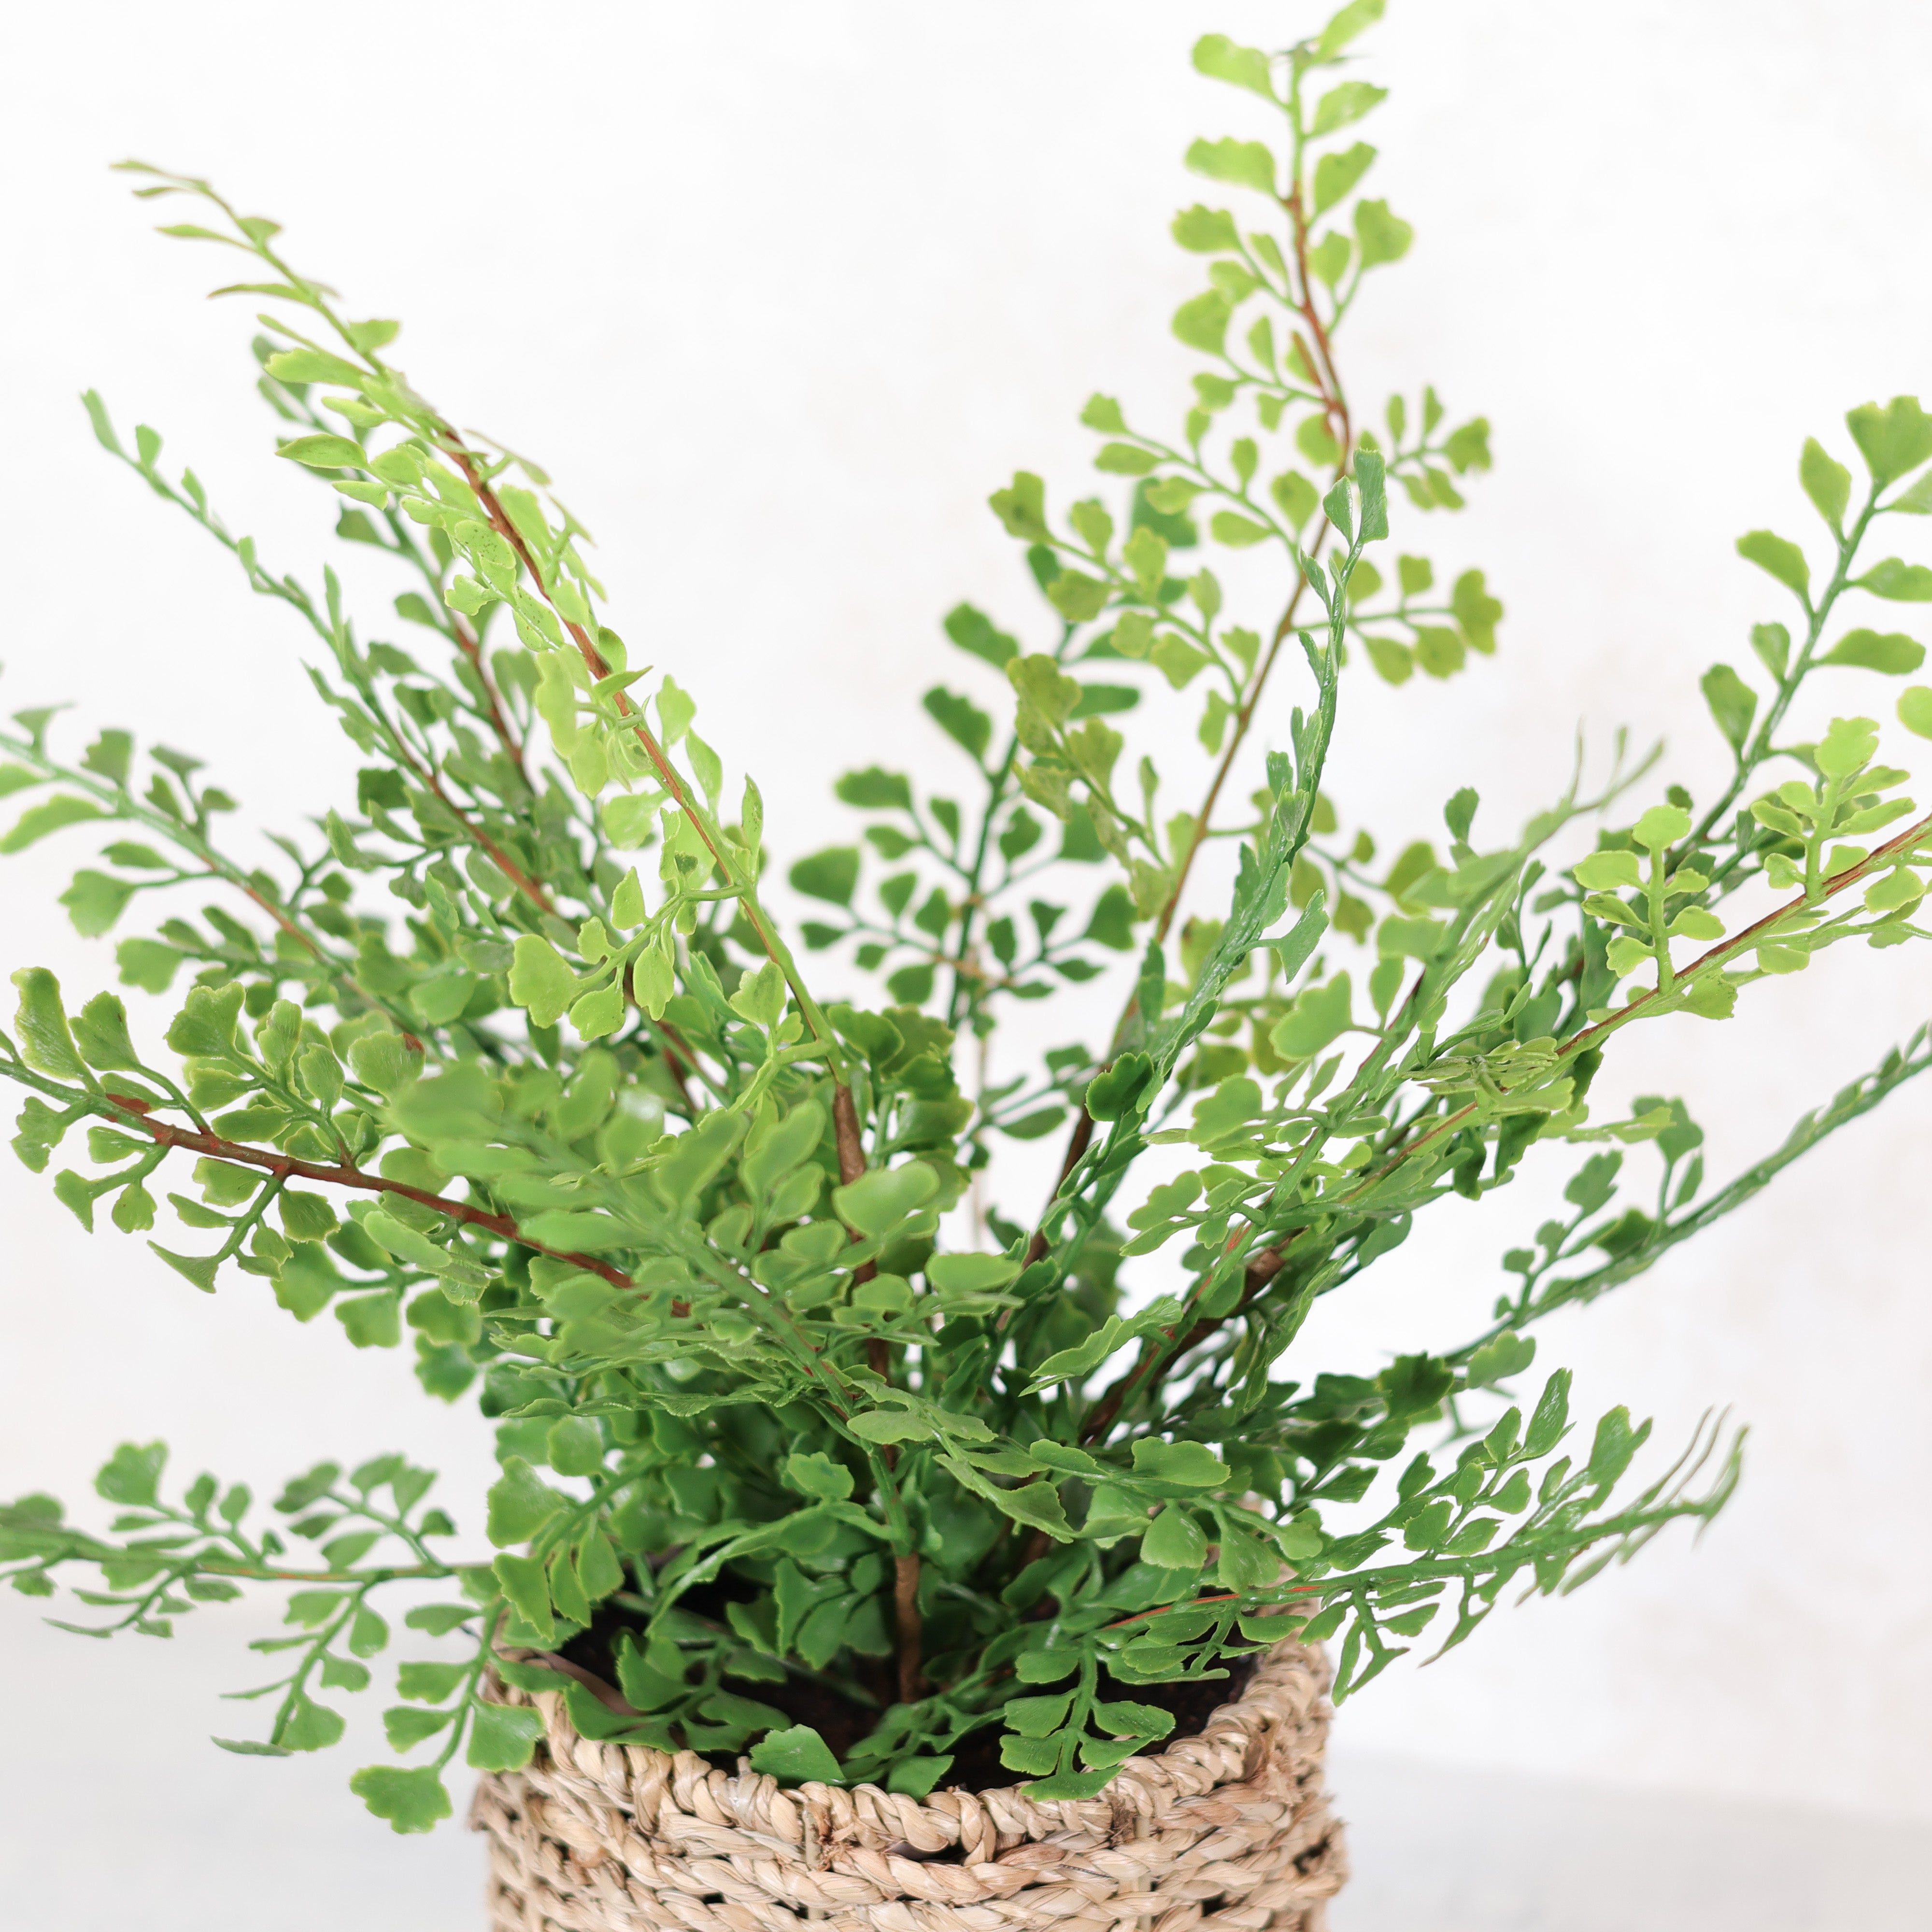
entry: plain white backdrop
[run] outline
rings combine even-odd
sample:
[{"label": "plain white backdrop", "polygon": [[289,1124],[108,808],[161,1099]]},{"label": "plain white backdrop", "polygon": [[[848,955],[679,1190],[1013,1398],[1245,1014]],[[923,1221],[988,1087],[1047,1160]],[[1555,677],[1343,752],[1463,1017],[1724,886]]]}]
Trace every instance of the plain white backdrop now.
[{"label": "plain white backdrop", "polygon": [[[1135,0],[928,4],[339,4],[323,13],[190,0],[172,9],[82,2],[16,17],[6,91],[6,708],[54,700],[209,757],[254,823],[296,826],[335,796],[355,760],[308,693],[295,623],[243,591],[227,561],[94,447],[75,396],[97,385],[124,423],[152,422],[274,562],[313,575],[329,542],[321,493],[272,457],[274,424],[250,394],[245,310],[201,296],[232,271],[214,252],[160,241],[106,163],[126,153],[214,177],[363,313],[404,316],[398,359],[448,411],[540,458],[592,531],[633,658],[672,667],[734,766],[755,772],[784,856],[850,833],[827,784],[848,764],[950,758],[916,700],[939,677],[998,697],[936,622],[963,595],[1040,638],[1041,608],[983,500],[1017,466],[1041,470],[1061,502],[1094,487],[1078,407],[1096,387],[1171,422],[1191,364],[1166,326],[1201,272],[1164,234],[1173,209],[1216,191],[1180,166],[1190,137],[1259,131],[1245,97],[1192,75],[1186,50],[1203,30],[1278,45],[1320,22],[1310,5]],[[1474,782],[1496,836],[1562,788],[1580,724],[1600,752],[1617,726],[1668,740],[1664,772],[1707,796],[1722,764],[1696,683],[1781,597],[1731,546],[1765,523],[1811,540],[1795,460],[1808,433],[1849,458],[1846,407],[1932,386],[1932,139],[1923,109],[1932,16],[1896,0],[1638,0],[1612,10],[1504,0],[1399,0],[1361,50],[1393,97],[1364,132],[1383,149],[1372,184],[1418,230],[1410,260],[1372,281],[1344,338],[1344,375],[1366,404],[1425,382],[1492,422],[1497,468],[1453,523],[1397,508],[1396,544],[1483,566],[1508,608],[1499,655],[1450,685],[1348,683],[1337,796],[1388,842],[1435,830],[1442,798]],[[1932,1818],[1932,1574],[1922,1500],[1932,1480],[1932,1309],[1924,1210],[1932,1084],[1840,1135],[1743,1217],[1545,1336],[1544,1362],[1575,1364],[1582,1406],[1626,1400],[1672,1444],[1714,1403],[1754,1427],[1745,1488],[1696,1550],[1680,1532],[1570,1601],[1510,1616],[1426,1673],[1400,1666],[1342,1717],[1352,1745],[1490,1770]],[[184,1462],[267,1484],[318,1456],[401,1447],[447,1469],[451,1508],[474,1527],[488,1445],[481,1424],[421,1400],[400,1357],[356,1354],[327,1319],[300,1330],[241,1279],[204,1299],[122,1235],[85,1237],[37,1178],[0,1168],[0,1494],[50,1486],[75,1498],[116,1440],[166,1435]],[[1683,1092],[1708,1129],[1713,1174],[1742,1166],[1927,1016],[1927,968],[1911,951],[1832,957],[1721,1027],[1679,1018],[1632,1040],[1614,1090]],[[1307,1344],[1340,1367],[1462,1336],[1568,1168],[1559,1150],[1520,1200],[1446,1209],[1354,1308],[1324,1310]],[[49,1699],[110,1752],[134,1692],[204,1654],[145,1645],[133,1660],[32,1630],[38,1605],[0,1604]],[[76,940],[54,905],[80,843],[7,861],[0,964],[52,964],[76,993],[112,982],[108,947]],[[214,1775],[201,1736],[236,1723],[203,1700],[170,1737],[140,1732],[168,1787]],[[1890,716],[1892,686],[1843,671],[1831,706]],[[1891,548],[1924,561],[1924,536],[1902,520]],[[348,1761],[289,1774],[336,1790]]]}]

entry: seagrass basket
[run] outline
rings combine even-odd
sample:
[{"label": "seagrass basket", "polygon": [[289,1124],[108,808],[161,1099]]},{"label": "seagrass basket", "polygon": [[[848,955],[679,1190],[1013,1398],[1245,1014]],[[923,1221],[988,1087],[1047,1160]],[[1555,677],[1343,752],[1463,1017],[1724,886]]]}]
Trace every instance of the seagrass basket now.
[{"label": "seagrass basket", "polygon": [[936,1791],[926,1799],[813,1784],[785,1791],[767,1775],[720,1772],[697,1755],[594,1743],[578,1736],[556,1696],[499,1688],[504,1702],[538,1708],[547,1730],[527,1769],[483,1779],[471,1820],[490,1840],[491,1926],[497,1932],[795,1932],[800,1921],[829,1922],[833,1932],[1324,1932],[1327,1906],[1347,1876],[1341,1830],[1323,1784],[1328,1674],[1319,1651],[1284,1642],[1266,1654],[1242,1694],[1215,1711],[1200,1732],[1127,1762],[1107,1791],[1094,1800],[1035,1802],[1019,1788]]}]

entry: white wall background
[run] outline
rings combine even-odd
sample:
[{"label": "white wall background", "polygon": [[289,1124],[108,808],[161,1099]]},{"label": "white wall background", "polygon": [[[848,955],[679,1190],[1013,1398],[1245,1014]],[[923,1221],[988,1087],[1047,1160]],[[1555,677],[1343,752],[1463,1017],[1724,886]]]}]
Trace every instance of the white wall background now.
[{"label": "white wall background", "polygon": [[[74,394],[98,384],[124,422],[152,421],[272,558],[311,571],[326,534],[319,494],[271,458],[272,424],[248,393],[245,314],[200,300],[226,263],[158,240],[104,163],[127,152],[215,177],[366,313],[405,316],[400,359],[454,414],[542,457],[594,530],[633,655],[670,664],[706,704],[710,734],[759,775],[782,847],[806,850],[842,829],[826,781],[863,757],[946,755],[914,708],[928,682],[978,677],[938,637],[937,616],[962,594],[1038,630],[1028,586],[982,500],[1018,464],[1084,492],[1092,440],[1073,418],[1095,386],[1155,417],[1175,408],[1187,365],[1166,324],[1199,272],[1164,237],[1168,215],[1204,190],[1178,166],[1190,137],[1247,130],[1244,98],[1191,76],[1186,50],[1208,28],[1276,44],[1319,23],[1312,7],[1244,0],[980,0],[978,5],[344,3],[322,12],[190,0],[171,10],[86,0],[14,19],[5,100],[7,707],[55,700],[206,754],[260,822],[291,824],[325,803],[353,763],[307,694],[296,628],[92,445]],[[1418,226],[1413,256],[1364,296],[1345,360],[1358,398],[1434,380],[1454,409],[1490,415],[1498,466],[1457,525],[1403,515],[1397,542],[1485,565],[1509,609],[1501,655],[1449,687],[1349,686],[1342,796],[1388,838],[1429,830],[1448,790],[1474,782],[1498,831],[1561,787],[1576,722],[1670,735],[1669,773],[1706,791],[1718,768],[1694,681],[1778,596],[1730,547],[1762,522],[1810,534],[1794,464],[1808,432],[1846,452],[1846,406],[1932,386],[1932,136],[1923,110],[1932,17],[1900,0],[1635,0],[1612,10],[1504,0],[1399,0],[1364,50],[1394,96],[1367,131],[1384,148],[1374,186]],[[1932,1475],[1932,1305],[1924,1238],[1932,1085],[1843,1134],[1752,1213],[1545,1337],[1544,1360],[1576,1364],[1583,1402],[1627,1400],[1673,1442],[1714,1402],[1754,1426],[1747,1486],[1696,1551],[1676,1534],[1562,1606],[1533,1606],[1426,1674],[1397,1670],[1343,1717],[1354,1744],[1492,1768],[1932,1816],[1932,1574],[1922,1502]],[[74,1497],[116,1439],[167,1434],[184,1460],[267,1483],[316,1456],[400,1447],[442,1461],[473,1524],[484,1432],[422,1401],[400,1358],[356,1354],[326,1321],[301,1330],[240,1280],[206,1300],[112,1231],[86,1239],[34,1177],[0,1167],[0,1493],[50,1486]],[[1622,1088],[1684,1091],[1709,1127],[1714,1174],[1745,1162],[1925,1015],[1924,961],[1894,952],[1831,958],[1722,1028],[1677,1019],[1630,1042]],[[1540,1205],[1504,1196],[1480,1217],[1457,1204],[1355,1310],[1325,1311],[1315,1335],[1351,1364],[1468,1330]],[[8,862],[0,964],[50,962],[76,988],[112,980],[106,947],[75,940],[51,902],[80,854],[73,846]],[[67,1672],[58,1700],[111,1749],[130,1676],[34,1636],[32,1655]],[[1843,708],[1889,706],[1874,680],[1844,673]],[[197,1732],[166,1776],[203,1776]],[[22,1633],[39,1606],[8,1598],[0,1628]]]}]

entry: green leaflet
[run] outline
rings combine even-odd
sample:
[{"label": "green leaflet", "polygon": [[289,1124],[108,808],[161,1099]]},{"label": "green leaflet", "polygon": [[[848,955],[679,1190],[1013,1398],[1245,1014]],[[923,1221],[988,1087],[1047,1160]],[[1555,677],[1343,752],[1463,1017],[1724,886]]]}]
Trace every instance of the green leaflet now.
[{"label": "green leaflet", "polygon": [[1175,312],[1172,326],[1174,337],[1186,345],[1216,356],[1222,353],[1232,312],[1226,298],[1219,291],[1210,291],[1185,303]]},{"label": "green leaflet", "polygon": [[752,1769],[793,1784],[812,1782],[838,1784],[844,1782],[838,1761],[818,1732],[811,1726],[802,1724],[770,1732],[752,1753]]},{"label": "green leaflet", "polygon": [[298,437],[280,446],[277,453],[292,461],[310,467],[323,468],[360,467],[364,454],[360,446],[349,438],[326,434]]},{"label": "green leaflet", "polygon": [[1924,646],[1908,636],[1896,633],[1882,634],[1862,628],[1850,632],[1818,660],[1823,664],[1858,667],[1895,676],[1918,670],[1925,660]]},{"label": "green leaflet", "polygon": [[533,1024],[554,1025],[578,994],[578,981],[554,947],[542,938],[525,934],[515,941],[515,957],[508,980],[511,998],[530,1011]]},{"label": "green leaflet", "polygon": [[28,1065],[58,1078],[86,1080],[89,1077],[75,1045],[62,1001],[58,980],[44,968],[27,968],[14,972],[11,978],[20,996],[14,1020],[22,1056]]},{"label": "green leaflet", "polygon": [[409,1768],[378,1765],[358,1771],[350,1780],[350,1787],[375,1816],[388,1820],[392,1830],[400,1834],[426,1832],[452,1814],[451,1798],[434,1767],[425,1766]]},{"label": "green leaflet", "polygon": [[1111,1316],[1091,1336],[1078,1346],[1059,1352],[1039,1364],[1034,1372],[1036,1383],[1070,1379],[1088,1373],[1112,1354],[1125,1337],[1126,1324],[1118,1318]]},{"label": "green leaflet", "polygon": [[944,628],[948,638],[962,649],[1000,669],[1019,653],[1019,647],[1012,638],[998,631],[988,618],[970,604],[962,603],[944,619]]},{"label": "green leaflet", "polygon": [[474,1708],[465,1760],[472,1768],[489,1772],[506,1772],[520,1769],[530,1761],[536,1743],[542,1734],[542,1718],[538,1712],[524,1708],[482,1702]]},{"label": "green leaflet", "polygon": [[794,890],[840,907],[849,904],[857,883],[860,867],[860,856],[856,848],[832,848],[796,862],[788,875]]},{"label": "green leaflet", "polygon": [[1004,1514],[1018,1522],[1043,1532],[1057,1540],[1070,1540],[1074,1534],[1056,1490],[1048,1483],[1042,1482],[1012,1489],[988,1490],[987,1492]]},{"label": "green leaflet", "polygon": [[1317,44],[1318,53],[1324,58],[1331,58],[1382,16],[1385,0],[1348,0],[1324,26]]},{"label": "green leaflet", "polygon": [[1414,235],[1412,226],[1391,213],[1386,201],[1364,200],[1358,203],[1354,218],[1358,254],[1364,269],[1400,260],[1407,252]]},{"label": "green leaflet", "polygon": [[1748,532],[1737,541],[1738,554],[1760,567],[1802,598],[1806,596],[1810,580],[1809,565],[1798,546],[1766,530]]},{"label": "green leaflet", "polygon": [[1277,1023],[1269,1036],[1274,1052],[1286,1059],[1308,1058],[1319,1052],[1340,1035],[1350,1023],[1352,992],[1348,976],[1344,973],[1322,987],[1310,989],[1300,994],[1294,1011]]},{"label": "green leaflet", "polygon": [[1807,438],[1801,454],[1799,469],[1801,482],[1807,494],[1820,514],[1834,530],[1840,530],[1850,499],[1850,472],[1828,455],[1815,438]]},{"label": "green leaflet", "polygon": [[488,1532],[490,1541],[500,1548],[526,1541],[564,1505],[565,1498],[541,1483],[526,1462],[514,1456],[506,1462],[504,1474],[490,1490]]},{"label": "green leaflet", "polygon": [[29,807],[4,836],[0,836],[0,854],[11,854],[23,850],[48,836],[72,825],[104,818],[106,815],[88,800],[64,795],[57,795]]},{"label": "green leaflet", "polygon": [[1700,686],[1718,726],[1735,749],[1741,749],[1748,737],[1757,704],[1757,695],[1728,664],[1714,664],[1700,681]]},{"label": "green leaflet", "polygon": [[1195,171],[1216,180],[1244,186],[1271,195],[1275,186],[1275,161],[1270,150],[1262,143],[1225,139],[1216,141],[1196,140],[1186,152],[1186,165]]},{"label": "green leaflet", "polygon": [[1204,1558],[1207,1545],[1204,1534],[1186,1510],[1172,1503],[1162,1509],[1141,1540],[1142,1560],[1162,1568],[1192,1571],[1198,1568]]},{"label": "green leaflet", "polygon": [[1367,143],[1356,142],[1344,151],[1322,155],[1316,164],[1313,177],[1314,211],[1319,215],[1334,206],[1352,191],[1376,158],[1376,150]]},{"label": "green leaflet", "polygon": [[880,1236],[901,1226],[931,1201],[938,1190],[938,1180],[931,1168],[916,1163],[892,1170],[874,1170],[854,1183],[835,1190],[832,1199],[842,1217],[860,1234]]},{"label": "green leaflet", "polygon": [[1932,421],[1916,398],[1900,396],[1893,398],[1884,408],[1871,403],[1849,412],[1846,422],[1876,484],[1882,488],[1932,457]]},{"label": "green leaflet", "polygon": [[1916,602],[1932,601],[1932,568],[1906,563],[1898,558],[1889,558],[1876,563],[1858,580],[1857,587],[1888,600]]},{"label": "green leaflet", "polygon": [[1211,1488],[1227,1482],[1231,1473],[1228,1466],[1217,1459],[1202,1444],[1190,1442],[1166,1442],[1143,1438],[1134,1444],[1134,1465],[1136,1474],[1190,1488]]},{"label": "green leaflet", "polygon": [[[266,373],[279,381],[286,383],[328,382],[359,388],[366,378],[368,373],[342,358],[323,350],[306,347],[279,352],[269,356],[263,364]],[[305,456],[296,459],[305,461],[311,459]],[[284,454],[289,453],[290,446],[284,446]]]},{"label": "green leaflet", "polygon": [[1272,84],[1268,56],[1260,50],[1238,44],[1222,34],[1207,34],[1197,41],[1192,52],[1192,64],[1204,75],[1240,86],[1272,101],[1276,98]]}]

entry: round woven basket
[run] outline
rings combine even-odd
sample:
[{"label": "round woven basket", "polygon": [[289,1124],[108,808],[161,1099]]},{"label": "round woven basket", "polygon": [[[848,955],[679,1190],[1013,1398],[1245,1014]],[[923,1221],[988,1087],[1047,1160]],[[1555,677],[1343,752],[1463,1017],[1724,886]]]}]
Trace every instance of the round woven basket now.
[{"label": "round woven basket", "polygon": [[1105,1793],[1094,1800],[1037,1802],[1018,1788],[936,1791],[922,1802],[866,1785],[848,1790],[812,1783],[788,1791],[766,1774],[719,1772],[698,1755],[595,1743],[578,1736],[556,1695],[498,1688],[502,1701],[538,1708],[547,1732],[524,1772],[486,1776],[477,1792],[471,1822],[490,1838],[491,1924],[500,1932],[794,1932],[800,1920],[829,1921],[837,1932],[1324,1932],[1326,1904],[1347,1876],[1342,1835],[1323,1784],[1328,1673],[1319,1651],[1284,1642],[1266,1654],[1241,1696],[1216,1710],[1200,1732],[1127,1761]]}]

